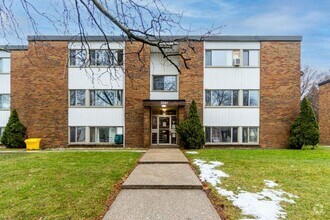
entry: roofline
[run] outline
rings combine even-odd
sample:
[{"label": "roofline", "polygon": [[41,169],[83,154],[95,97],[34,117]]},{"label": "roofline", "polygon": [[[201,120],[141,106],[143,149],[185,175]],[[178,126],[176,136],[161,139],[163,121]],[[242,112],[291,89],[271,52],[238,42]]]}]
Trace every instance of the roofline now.
[{"label": "roofline", "polygon": [[28,50],[28,46],[26,45],[0,45],[0,50],[9,51],[25,50]]},{"label": "roofline", "polygon": [[[302,36],[271,36],[267,35],[261,36],[263,35],[228,35],[210,36],[194,35],[190,36],[178,35],[174,35],[172,36],[161,36],[160,38],[164,41],[183,41],[189,39],[189,40],[219,42],[251,42],[274,41],[293,41],[302,42]],[[125,41],[130,40],[125,36],[116,35],[110,36],[84,36],[85,37],[74,35],[76,36],[64,35],[33,35],[27,37],[28,41],[87,41],[102,41],[106,40],[111,41]],[[154,38],[155,40],[158,38]]]},{"label": "roofline", "polygon": [[325,81],[324,81],[318,84],[318,86],[322,86],[327,84],[330,83],[330,79]]}]

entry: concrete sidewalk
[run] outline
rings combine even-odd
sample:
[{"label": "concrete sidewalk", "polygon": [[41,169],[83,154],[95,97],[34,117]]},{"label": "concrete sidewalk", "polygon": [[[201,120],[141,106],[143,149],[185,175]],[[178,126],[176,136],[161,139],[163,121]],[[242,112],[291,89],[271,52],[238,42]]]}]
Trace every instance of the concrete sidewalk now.
[{"label": "concrete sidewalk", "polygon": [[191,168],[187,159],[179,149],[150,149],[140,160],[138,165],[133,171],[124,183],[121,191],[104,217],[103,220],[120,220],[169,219],[220,219],[216,211],[202,189],[202,184]]}]

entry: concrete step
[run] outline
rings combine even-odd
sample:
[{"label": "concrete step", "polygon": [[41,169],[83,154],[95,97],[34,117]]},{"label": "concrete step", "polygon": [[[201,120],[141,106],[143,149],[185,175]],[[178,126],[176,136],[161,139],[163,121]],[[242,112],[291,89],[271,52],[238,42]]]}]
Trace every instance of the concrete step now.
[{"label": "concrete step", "polygon": [[193,220],[219,220],[220,218],[204,192],[201,190],[152,190],[148,189],[142,190],[130,190],[126,189],[122,190],[104,217],[103,220],[132,220],[130,219],[138,220],[153,219],[170,220],[174,219],[179,220],[184,220],[188,219]]},{"label": "concrete step", "polygon": [[144,155],[139,161],[139,163],[143,163],[145,164],[150,163],[148,164],[161,163],[187,163],[189,162],[187,158],[179,151],[180,152],[160,152],[162,151],[156,152],[158,151],[150,152],[150,149],[148,152],[144,154]]},{"label": "concrete step", "polygon": [[188,164],[139,164],[133,171],[127,179],[122,186],[123,189],[202,189],[202,185],[198,178],[192,170]]}]

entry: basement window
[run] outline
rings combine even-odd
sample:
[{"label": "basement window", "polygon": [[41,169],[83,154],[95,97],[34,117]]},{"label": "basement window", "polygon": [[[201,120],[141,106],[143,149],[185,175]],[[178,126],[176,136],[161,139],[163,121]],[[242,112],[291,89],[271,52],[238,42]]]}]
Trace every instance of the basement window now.
[{"label": "basement window", "polygon": [[84,127],[70,127],[70,142],[73,143],[83,143],[85,142],[86,132],[86,128]]},{"label": "basement window", "polygon": [[258,127],[243,127],[242,130],[242,142],[245,143],[258,143],[258,129],[259,131]]},{"label": "basement window", "polygon": [[237,143],[238,141],[238,127],[205,127],[206,141],[208,143]]},{"label": "basement window", "polygon": [[115,142],[115,135],[117,134],[121,134],[123,133],[122,129],[123,131],[122,127],[90,127],[90,142],[93,143],[109,143],[114,144]]}]

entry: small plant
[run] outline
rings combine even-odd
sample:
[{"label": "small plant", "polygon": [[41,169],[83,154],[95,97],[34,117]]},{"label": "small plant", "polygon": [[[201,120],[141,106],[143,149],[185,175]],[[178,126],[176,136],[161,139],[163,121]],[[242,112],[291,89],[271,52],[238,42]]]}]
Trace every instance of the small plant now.
[{"label": "small plant", "polygon": [[9,120],[4,130],[3,134],[1,138],[1,143],[5,145],[6,147],[11,148],[25,148],[25,144],[24,140],[26,133],[26,128],[20,121],[16,110],[14,109],[13,109],[10,116]]},{"label": "small plant", "polygon": [[300,113],[298,117],[294,122],[291,127],[291,134],[289,140],[289,144],[290,148],[295,149],[302,149],[304,145],[305,146],[314,146],[314,147],[318,144],[319,140],[319,128],[314,112],[310,103],[305,97],[300,104]]},{"label": "small plant", "polygon": [[203,127],[197,110],[197,106],[194,100],[193,100],[190,106],[188,115],[187,119],[180,123],[176,128],[176,132],[179,134],[181,143],[185,148],[196,149],[201,148],[205,143],[205,136]]}]

